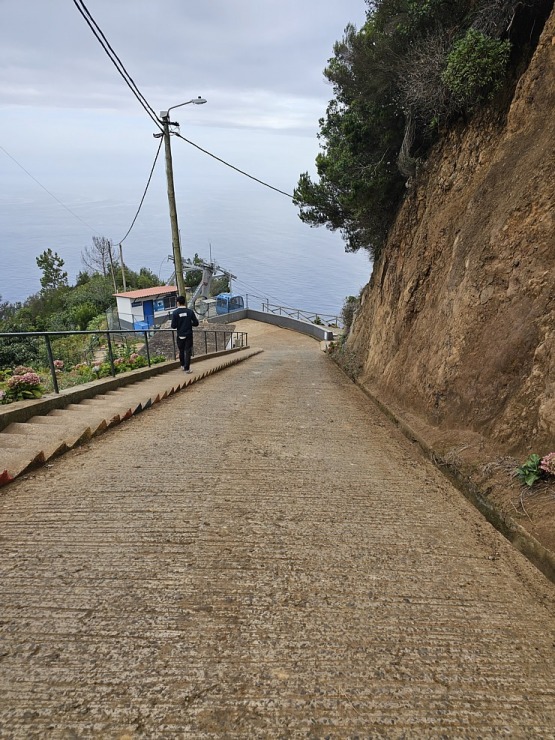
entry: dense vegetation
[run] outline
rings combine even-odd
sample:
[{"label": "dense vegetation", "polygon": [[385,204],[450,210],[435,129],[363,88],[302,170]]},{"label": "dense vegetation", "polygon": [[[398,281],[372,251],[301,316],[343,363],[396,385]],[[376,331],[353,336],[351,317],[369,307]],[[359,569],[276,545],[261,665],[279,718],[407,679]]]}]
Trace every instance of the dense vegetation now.
[{"label": "dense vegetation", "polygon": [[320,124],[321,151],[315,159],[319,180],[314,182],[307,173],[301,174],[295,193],[295,203],[299,206],[301,219],[312,226],[324,225],[343,234],[347,252],[365,248],[374,256],[378,255],[402,200],[406,182],[443,130],[462,116],[467,118],[479,107],[492,102],[501,108],[507,98],[502,93],[512,85],[536,44],[545,21],[554,4],[552,0],[368,0],[367,20],[360,30],[351,25],[346,28],[343,39],[334,45],[334,55],[323,72],[333,87],[334,95]]}]

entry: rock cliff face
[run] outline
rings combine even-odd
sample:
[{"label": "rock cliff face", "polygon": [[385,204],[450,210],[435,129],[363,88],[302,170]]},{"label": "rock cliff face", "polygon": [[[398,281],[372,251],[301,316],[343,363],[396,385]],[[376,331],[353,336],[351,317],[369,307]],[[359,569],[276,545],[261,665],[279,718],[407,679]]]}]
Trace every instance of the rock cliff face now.
[{"label": "rock cliff face", "polygon": [[508,115],[501,123],[476,121],[451,133],[434,151],[407,194],[388,242],[366,288],[346,346],[358,357],[361,369],[358,380],[375,393],[398,404],[440,429],[459,429],[480,434],[510,454],[521,456],[533,451],[545,454],[555,448],[555,13],[551,14],[529,67],[519,81]]}]

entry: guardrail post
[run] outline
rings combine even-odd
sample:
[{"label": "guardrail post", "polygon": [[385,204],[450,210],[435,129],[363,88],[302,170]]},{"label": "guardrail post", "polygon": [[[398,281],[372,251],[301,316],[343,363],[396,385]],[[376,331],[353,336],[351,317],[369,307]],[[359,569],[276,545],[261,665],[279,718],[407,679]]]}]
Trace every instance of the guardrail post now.
[{"label": "guardrail post", "polygon": [[177,359],[176,358],[177,353],[176,340],[176,332],[172,330],[173,353],[173,360]]},{"label": "guardrail post", "polygon": [[148,366],[151,367],[150,353],[149,349],[148,338],[148,332],[144,330],[145,343],[147,358]]},{"label": "guardrail post", "polygon": [[217,353],[218,349],[218,345],[217,336],[218,333],[215,329],[214,333],[215,341],[215,350]]},{"label": "guardrail post", "polygon": [[111,369],[111,373],[114,378],[116,374],[114,362],[110,332],[106,332],[108,348],[109,360]]},{"label": "guardrail post", "polygon": [[204,332],[204,339],[205,351],[205,355],[209,354],[208,353],[207,338],[207,333],[205,329]]},{"label": "guardrail post", "polygon": [[44,337],[45,340],[48,359],[53,385],[54,390],[56,394],[59,394],[59,389],[56,374],[53,358],[52,350],[49,335],[45,334]]}]

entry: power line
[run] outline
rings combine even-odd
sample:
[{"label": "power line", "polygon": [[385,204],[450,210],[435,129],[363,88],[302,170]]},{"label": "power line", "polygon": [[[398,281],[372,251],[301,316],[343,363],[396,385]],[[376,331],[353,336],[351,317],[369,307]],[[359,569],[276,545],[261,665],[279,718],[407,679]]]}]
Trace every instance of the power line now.
[{"label": "power line", "polygon": [[[158,117],[129,74],[115,51],[108,41],[105,35],[94,19],[83,0],[73,0],[76,7],[110,59],[136,98],[159,129],[163,132],[163,127]],[[233,165],[184,137],[175,131],[174,134],[200,151],[246,177],[293,200],[293,195],[271,185]]]},{"label": "power line", "polygon": [[230,168],[268,188],[286,196],[291,199],[293,199],[293,195],[279,189],[257,178],[238,168],[219,157],[215,155],[191,141],[187,139],[177,132],[173,132],[176,136],[192,146]]},{"label": "power line", "polygon": [[91,226],[76,214],[52,193],[39,181],[4,148],[0,144],[0,149],[13,161],[33,180],[49,195],[75,218],[91,230],[93,234],[99,233]]},{"label": "power line", "polygon": [[121,245],[127,237],[131,231],[136,221],[141,209],[149,187],[154,171],[160,151],[164,139],[161,138],[150,173],[148,179],[145,189],[136,213],[134,218],[127,232],[123,238],[117,242]]},{"label": "power line", "polygon": [[150,117],[160,130],[162,130],[161,124],[155,112],[141,92],[110,44],[83,1],[84,0],[73,0],[74,4],[99,42],[103,49],[118,71],[133,94]]}]

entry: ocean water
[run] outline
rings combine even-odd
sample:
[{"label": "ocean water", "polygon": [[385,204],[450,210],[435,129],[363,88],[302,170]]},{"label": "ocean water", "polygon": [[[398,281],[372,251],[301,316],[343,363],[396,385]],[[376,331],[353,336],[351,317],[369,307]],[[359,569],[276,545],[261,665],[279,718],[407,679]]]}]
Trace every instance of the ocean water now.
[{"label": "ocean water", "polygon": [[[185,144],[173,140],[175,184],[183,257],[211,258],[238,277],[232,290],[249,296],[251,305],[255,296],[273,303],[321,313],[338,313],[347,295],[356,294],[369,279],[372,265],[366,253],[346,254],[340,236],[323,228],[313,229],[302,223],[290,199],[242,176]],[[40,289],[40,275],[35,258],[49,247],[64,259],[71,283],[83,267],[82,252],[95,235],[110,238],[116,245],[130,226],[143,191],[151,161],[131,149],[124,149],[108,163],[100,157],[56,159],[56,168],[47,157],[32,173],[43,187],[5,157],[0,163],[0,294],[3,300],[21,301]],[[206,137],[225,159],[291,194],[301,171],[310,170],[317,147],[300,136],[262,132],[245,138],[245,131],[220,132],[212,129]],[[164,166],[160,159],[142,210],[132,231],[123,244],[124,262],[133,269],[147,266],[165,283],[171,275],[171,238]],[[28,168],[33,157],[22,152],[16,158]]]}]

